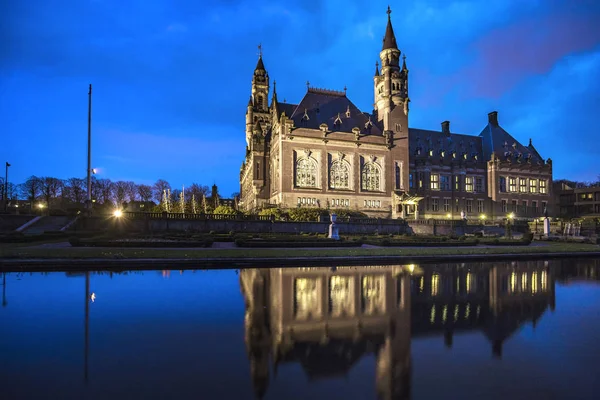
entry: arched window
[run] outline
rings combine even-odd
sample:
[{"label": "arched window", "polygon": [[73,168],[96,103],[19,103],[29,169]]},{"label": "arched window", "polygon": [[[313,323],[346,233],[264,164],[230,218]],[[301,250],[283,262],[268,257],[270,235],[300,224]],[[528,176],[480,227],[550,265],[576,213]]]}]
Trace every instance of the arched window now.
[{"label": "arched window", "polygon": [[340,160],[332,162],[330,169],[330,188],[335,189],[350,189],[349,174],[349,169],[348,164]]},{"label": "arched window", "polygon": [[257,108],[263,108],[263,97],[262,95],[258,95],[257,98]]},{"label": "arched window", "polygon": [[296,186],[301,187],[317,187],[317,164],[315,160],[310,158],[300,158],[296,163]]},{"label": "arched window", "polygon": [[362,190],[371,191],[381,191],[380,178],[380,169],[374,162],[369,162],[364,164],[362,172]]}]

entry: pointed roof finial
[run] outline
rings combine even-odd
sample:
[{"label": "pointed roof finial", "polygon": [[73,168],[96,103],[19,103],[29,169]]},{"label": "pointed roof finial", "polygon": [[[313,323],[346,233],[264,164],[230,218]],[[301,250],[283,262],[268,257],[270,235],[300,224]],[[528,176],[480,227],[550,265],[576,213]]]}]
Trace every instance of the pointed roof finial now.
[{"label": "pointed roof finial", "polygon": [[532,140],[533,139],[529,138],[529,146],[532,146]]},{"label": "pointed roof finial", "polygon": [[307,80],[306,84],[307,88],[307,91],[310,87],[310,82]]},{"label": "pointed roof finial", "polygon": [[387,9],[388,19],[388,24],[387,22],[386,32],[383,41],[383,46],[382,51],[388,49],[398,49],[396,42],[396,40],[392,26],[391,21],[391,10],[388,4],[388,11]]},{"label": "pointed roof finial", "polygon": [[379,64],[377,61],[376,63],[375,66],[376,64],[375,76],[379,76]]},{"label": "pointed roof finial", "polygon": [[276,91],[276,80],[274,80],[273,83],[273,92],[275,95]]},{"label": "pointed roof finial", "polygon": [[344,90],[344,94],[346,94],[347,90],[346,84],[343,89]]},{"label": "pointed roof finial", "polygon": [[262,57],[262,45],[260,42],[258,46],[259,53],[259,57]]},{"label": "pointed roof finial", "polygon": [[403,54],[403,70],[407,70],[406,63],[406,54]]}]

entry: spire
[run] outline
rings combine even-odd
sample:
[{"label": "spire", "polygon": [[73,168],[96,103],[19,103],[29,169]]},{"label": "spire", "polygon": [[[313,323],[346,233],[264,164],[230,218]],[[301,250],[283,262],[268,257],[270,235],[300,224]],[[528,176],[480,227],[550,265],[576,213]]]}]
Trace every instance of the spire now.
[{"label": "spire", "polygon": [[403,58],[403,64],[402,68],[405,72],[407,70],[406,61],[406,56],[404,53]]},{"label": "spire", "polygon": [[379,76],[379,64],[377,61],[376,63],[375,66],[376,64],[375,76]]},{"label": "spire", "polygon": [[387,24],[385,36],[383,40],[383,44],[382,51],[386,49],[398,49],[396,42],[396,40],[391,22],[391,10],[388,4],[388,11],[387,9],[388,18],[388,22]]},{"label": "spire", "polygon": [[259,54],[258,54],[259,56],[256,68],[255,67],[255,71],[260,70],[266,71],[262,58],[262,44],[259,44],[258,46]]},{"label": "spire", "polygon": [[271,106],[273,107],[277,107],[278,100],[277,99],[276,86],[276,82],[274,79],[273,86],[273,92]]},{"label": "spire", "polygon": [[253,106],[253,98],[251,94],[249,98],[248,106],[251,106],[249,107]]}]

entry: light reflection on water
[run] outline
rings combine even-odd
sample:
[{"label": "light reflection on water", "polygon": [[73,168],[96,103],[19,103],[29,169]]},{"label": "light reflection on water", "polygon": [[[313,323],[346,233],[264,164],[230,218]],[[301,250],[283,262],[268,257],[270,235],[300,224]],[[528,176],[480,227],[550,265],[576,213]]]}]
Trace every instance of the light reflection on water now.
[{"label": "light reflection on water", "polygon": [[355,398],[359,399],[484,398],[597,398],[600,345],[595,337],[600,330],[600,260],[566,261],[315,268],[220,270],[65,273],[12,273],[3,275],[0,339],[2,398],[118,399],[147,398],[255,399]]}]

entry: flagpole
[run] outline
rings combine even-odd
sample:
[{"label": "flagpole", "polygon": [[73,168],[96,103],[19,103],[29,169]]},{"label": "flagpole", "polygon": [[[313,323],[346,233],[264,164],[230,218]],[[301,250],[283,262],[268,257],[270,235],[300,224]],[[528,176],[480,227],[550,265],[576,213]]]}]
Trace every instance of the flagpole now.
[{"label": "flagpole", "polygon": [[5,173],[4,192],[4,209],[5,213],[7,211],[8,199],[8,169],[11,165],[7,162],[6,161],[5,168]]},{"label": "flagpole", "polygon": [[88,138],[87,161],[87,200],[88,214],[91,214],[92,205],[91,186],[91,125],[91,118],[92,96],[92,83],[89,86],[89,90],[88,97],[89,95],[88,104]]}]

